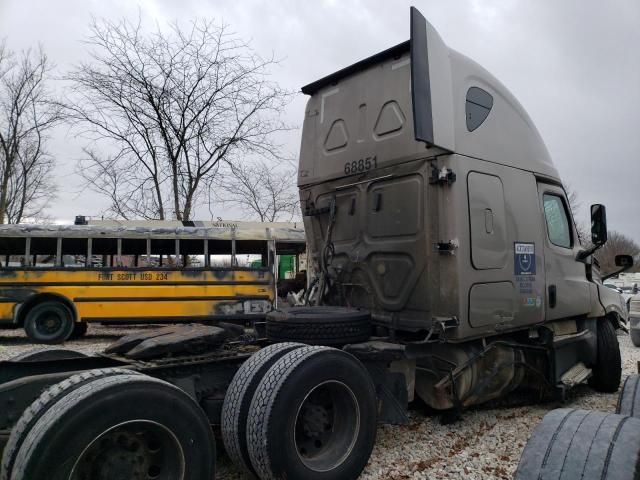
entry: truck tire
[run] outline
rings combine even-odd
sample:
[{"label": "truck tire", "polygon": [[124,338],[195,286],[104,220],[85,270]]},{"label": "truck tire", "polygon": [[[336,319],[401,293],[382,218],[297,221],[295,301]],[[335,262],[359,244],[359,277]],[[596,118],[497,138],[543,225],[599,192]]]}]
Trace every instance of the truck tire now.
[{"label": "truck tire", "polygon": [[603,320],[598,321],[597,332],[597,363],[592,369],[593,374],[589,380],[589,385],[598,392],[613,393],[619,390],[622,372],[621,356],[619,345],[614,327],[609,320]]},{"label": "truck tire", "polygon": [[35,305],[27,312],[24,323],[24,328],[29,339],[35,343],[54,344],[62,343],[70,338],[73,332],[75,324],[72,311],[64,303],[57,301],[44,301]]},{"label": "truck tire", "polygon": [[370,314],[365,311],[343,307],[334,307],[318,306],[316,307],[294,307],[286,310],[270,312],[267,316],[266,325],[267,338],[273,342],[279,342],[288,341],[305,343],[311,345],[341,346],[352,343],[357,343],[369,340],[371,332]]},{"label": "truck tire", "polygon": [[264,479],[346,480],[358,478],[367,463],[375,441],[377,418],[377,401],[374,384],[365,367],[353,356],[343,351],[327,347],[311,346],[296,349],[281,357],[267,372],[257,388],[252,401],[247,426],[247,441],[252,465],[258,477]]},{"label": "truck tire", "polygon": [[639,347],[640,347],[640,330],[631,328],[630,331],[630,337],[632,342],[634,346]]},{"label": "truck tire", "polygon": [[623,387],[619,395],[616,409],[616,413],[619,414],[632,417],[640,418],[640,375],[629,375],[625,380]]},{"label": "truck tire", "polygon": [[[117,368],[106,368],[86,371],[72,376],[65,380],[48,388],[27,408],[13,428],[3,453],[0,471],[0,480],[10,480],[16,456],[26,436],[37,421],[48,409],[64,396],[76,389],[96,379],[123,374],[137,374],[131,371]],[[41,354],[54,353],[56,349],[40,349]],[[69,351],[60,350],[64,353]],[[45,358],[37,358],[41,360]]]},{"label": "truck tire", "polygon": [[250,474],[255,475],[251,462],[247,445],[247,421],[253,396],[261,380],[274,363],[287,353],[305,345],[298,343],[278,343],[266,347],[257,352],[244,362],[235,375],[225,395],[221,416],[221,429],[223,444],[228,455],[235,464]]},{"label": "truck tire", "polygon": [[182,390],[166,382],[140,374],[123,374],[93,380],[68,393],[43,413],[26,435],[15,459],[11,480],[87,478],[95,479],[136,478],[152,478],[158,480],[201,480],[214,478],[215,443],[208,419],[197,403]]},{"label": "truck tire", "polygon": [[87,356],[84,353],[68,349],[47,347],[41,347],[39,348],[31,349],[10,358],[10,361],[17,362],[42,361],[48,361],[79,358],[83,358]]},{"label": "truck tire", "polygon": [[633,418],[604,412],[572,409],[556,409],[547,414],[535,429],[523,452],[515,476],[515,480],[561,480],[580,479],[584,480],[619,479],[637,479],[640,475],[640,420]]}]

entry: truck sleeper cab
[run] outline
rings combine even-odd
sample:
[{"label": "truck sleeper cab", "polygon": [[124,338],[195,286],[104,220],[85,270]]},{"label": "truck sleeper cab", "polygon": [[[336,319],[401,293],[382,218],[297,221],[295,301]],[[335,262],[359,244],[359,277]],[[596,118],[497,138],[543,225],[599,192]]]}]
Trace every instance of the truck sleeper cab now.
[{"label": "truck sleeper cab", "polygon": [[[591,253],[580,241],[559,175],[535,126],[521,105],[500,82],[475,62],[447,47],[435,30],[416,10],[412,10],[412,39],[304,87],[303,92],[309,95],[303,128],[298,182],[311,258],[319,274],[317,303],[369,309],[376,335],[404,345],[416,394],[434,408],[444,409],[487,401],[532,380],[531,369],[553,387],[562,389],[585,380],[611,391],[618,388],[620,373],[619,351],[603,353],[597,339],[626,324],[627,314],[620,300],[603,287]],[[599,247],[607,238],[603,206],[593,206],[593,243]],[[606,387],[597,379],[602,355],[614,360]],[[482,381],[488,368],[499,378],[491,386]]]}]

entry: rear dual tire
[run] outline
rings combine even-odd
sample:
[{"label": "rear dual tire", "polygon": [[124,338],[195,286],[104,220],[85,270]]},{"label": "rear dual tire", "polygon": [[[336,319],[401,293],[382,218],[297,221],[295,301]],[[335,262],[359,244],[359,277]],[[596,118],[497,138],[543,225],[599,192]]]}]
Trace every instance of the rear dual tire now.
[{"label": "rear dual tire", "polygon": [[[151,478],[159,480],[204,480],[214,478],[215,445],[208,419],[199,406],[185,392],[166,382],[132,372],[123,372],[93,379],[69,389],[47,402],[38,412],[37,418],[31,420],[20,436],[22,441],[15,453],[9,479],[16,480],[48,479],[53,480],[101,480],[123,478]],[[76,383],[78,376],[73,376],[68,380]],[[60,388],[60,384],[49,389]]]}]

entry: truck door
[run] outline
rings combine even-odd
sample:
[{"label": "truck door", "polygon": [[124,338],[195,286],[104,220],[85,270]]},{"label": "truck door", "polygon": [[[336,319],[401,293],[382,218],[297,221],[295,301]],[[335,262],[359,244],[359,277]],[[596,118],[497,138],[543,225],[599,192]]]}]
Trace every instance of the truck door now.
[{"label": "truck door", "polygon": [[546,321],[571,317],[587,314],[590,310],[590,293],[589,282],[586,277],[585,265],[577,261],[576,257],[580,248],[580,242],[572,220],[568,202],[564,190],[559,186],[543,183],[538,183],[539,199],[546,232],[544,243],[544,256],[546,276],[546,300],[545,305]]}]

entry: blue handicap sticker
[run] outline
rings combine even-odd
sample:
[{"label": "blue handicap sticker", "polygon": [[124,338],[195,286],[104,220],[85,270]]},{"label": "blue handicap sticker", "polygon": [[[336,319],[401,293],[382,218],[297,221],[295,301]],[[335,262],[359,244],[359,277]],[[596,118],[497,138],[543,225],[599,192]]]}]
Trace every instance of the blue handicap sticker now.
[{"label": "blue handicap sticker", "polygon": [[526,243],[516,242],[514,246],[515,251],[514,256],[514,271],[515,275],[536,275],[535,243]]}]

